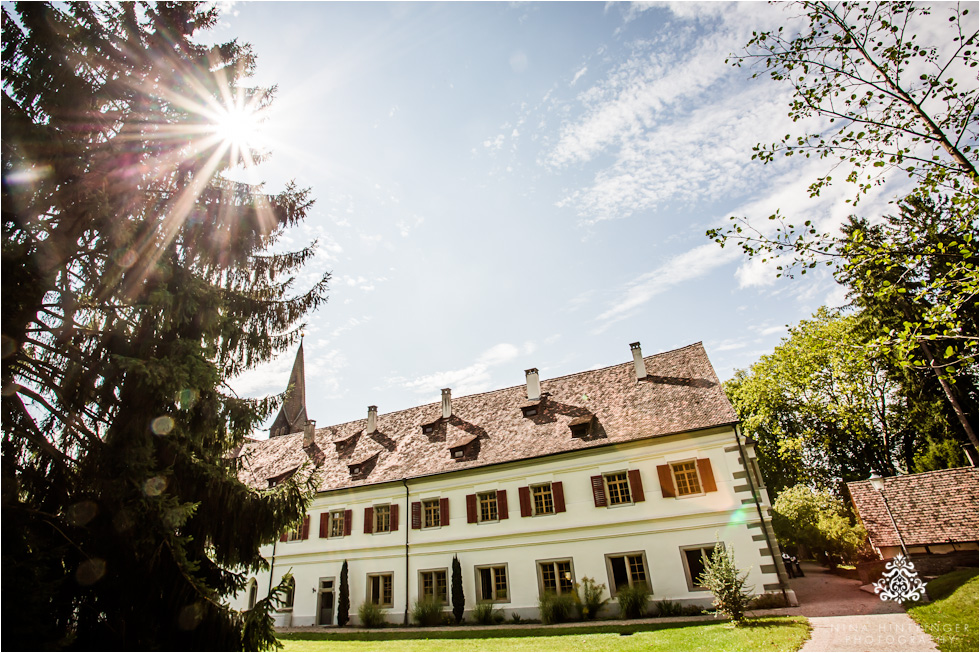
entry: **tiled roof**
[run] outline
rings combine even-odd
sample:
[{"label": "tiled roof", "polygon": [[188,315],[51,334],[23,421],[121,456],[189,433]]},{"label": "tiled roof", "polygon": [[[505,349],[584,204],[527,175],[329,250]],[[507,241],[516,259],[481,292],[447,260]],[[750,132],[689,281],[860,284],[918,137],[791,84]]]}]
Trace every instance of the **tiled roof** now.
[{"label": "tiled roof", "polygon": [[[535,416],[524,417],[520,408],[527,403],[525,385],[452,399],[453,416],[443,421],[439,402],[377,416],[377,432],[365,434],[367,419],[316,429],[315,445],[323,462],[316,474],[320,491],[417,477],[477,467],[734,423],[737,419],[700,342],[689,346],[644,358],[648,377],[637,383],[633,362],[541,381],[542,400]],[[243,481],[256,487],[268,487],[268,480],[311,459],[302,445],[303,433],[247,442],[241,452]],[[569,424],[595,414],[595,420],[587,438],[571,438]],[[355,479],[351,477],[349,465],[377,453],[375,464]],[[447,448],[468,441],[466,457],[454,459]],[[421,425],[436,422],[432,433],[423,433]]]},{"label": "tiled roof", "polygon": [[849,482],[847,486],[856,508],[873,544],[877,547],[901,545],[886,508],[882,494],[907,546],[945,543],[951,540],[955,542],[972,542],[978,540],[978,468],[968,467],[885,478],[882,493],[877,492],[868,481]]}]

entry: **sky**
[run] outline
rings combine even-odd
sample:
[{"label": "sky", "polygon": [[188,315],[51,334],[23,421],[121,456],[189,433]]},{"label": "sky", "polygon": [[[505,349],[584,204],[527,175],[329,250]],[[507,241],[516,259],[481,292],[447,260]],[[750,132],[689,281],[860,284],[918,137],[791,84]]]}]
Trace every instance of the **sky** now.
[{"label": "sky", "polygon": [[[542,380],[631,361],[629,342],[639,341],[646,356],[701,341],[722,381],[771,352],[792,326],[824,305],[842,306],[847,296],[826,270],[779,279],[773,264],[747,259],[733,242],[723,249],[704,234],[740,215],[765,231],[774,211],[830,229],[854,212],[868,217],[893,212],[900,182],[885,184],[855,207],[845,202],[855,189],[840,183],[811,199],[805,188],[829,168],[828,162],[792,156],[767,165],[752,160],[752,147],[802,130],[786,116],[792,89],[725,62],[730,53],[741,52],[753,31],[800,24],[792,9],[760,3],[605,4],[601,3],[286,3],[245,2],[223,4],[220,24],[206,38],[250,42],[257,57],[256,86],[277,85],[277,100],[265,126],[273,153],[263,164],[240,174],[275,193],[293,179],[317,200],[305,223],[288,234],[284,244],[297,249],[316,239],[320,253],[296,283],[304,289],[326,270],[332,273],[328,302],[307,318],[304,342],[308,415],[322,426],[364,418],[370,404],[385,413],[439,400],[442,387],[459,396],[523,384],[525,368],[538,367]],[[231,381],[242,396],[263,396],[285,390],[295,349]]]}]

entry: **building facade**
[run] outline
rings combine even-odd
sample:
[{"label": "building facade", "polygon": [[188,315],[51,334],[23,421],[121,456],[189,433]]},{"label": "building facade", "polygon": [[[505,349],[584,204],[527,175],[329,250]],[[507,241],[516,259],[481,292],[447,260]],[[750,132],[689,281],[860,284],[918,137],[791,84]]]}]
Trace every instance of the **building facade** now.
[{"label": "building facade", "polygon": [[505,616],[538,617],[538,601],[543,592],[570,593],[587,577],[606,586],[606,595],[615,598],[618,588],[643,582],[652,592],[652,600],[669,599],[685,604],[709,605],[712,595],[699,585],[702,555],[720,543],[733,548],[756,593],[783,592],[795,604],[769,523],[769,500],[749,451],[739,435],[736,418],[700,343],[647,358],[632,344],[633,362],[542,381],[536,369],[526,370],[526,385],[458,398],[443,390],[441,402],[381,415],[373,405],[364,420],[320,429],[308,420],[303,431],[248,443],[240,453],[243,480],[258,488],[269,487],[291,475],[313,474],[319,490],[303,523],[264,551],[273,569],[251,580],[248,590],[231,601],[236,608],[248,608],[289,572],[295,580],[291,600],[278,616],[280,625],[329,625],[335,623],[342,564],[347,561],[352,623],[362,602],[376,603],[392,623],[406,623],[417,599],[433,596],[449,609],[453,557],[460,561],[467,615],[478,602],[492,602]]}]

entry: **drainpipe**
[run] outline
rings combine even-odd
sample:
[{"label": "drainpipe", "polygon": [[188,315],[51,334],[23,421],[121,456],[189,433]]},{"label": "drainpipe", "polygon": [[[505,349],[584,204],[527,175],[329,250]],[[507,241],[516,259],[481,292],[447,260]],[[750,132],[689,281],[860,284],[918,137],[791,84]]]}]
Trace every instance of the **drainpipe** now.
[{"label": "drainpipe", "polygon": [[409,626],[409,601],[410,600],[409,591],[409,534],[411,527],[411,506],[409,500],[409,487],[406,479],[403,479],[406,494],[405,521],[405,570],[406,574],[405,579],[405,602],[404,625]]},{"label": "drainpipe", "polygon": [[782,594],[783,594],[785,604],[789,607],[789,602],[786,590],[786,582],[784,578],[784,574],[779,574],[781,560],[777,561],[775,551],[776,548],[770,538],[769,531],[766,527],[766,523],[762,512],[761,505],[752,472],[749,467],[749,462],[742,442],[740,424],[735,424],[735,434],[742,462],[743,468],[746,472],[750,488],[760,521],[760,524],[768,546],[772,560],[776,569]]}]

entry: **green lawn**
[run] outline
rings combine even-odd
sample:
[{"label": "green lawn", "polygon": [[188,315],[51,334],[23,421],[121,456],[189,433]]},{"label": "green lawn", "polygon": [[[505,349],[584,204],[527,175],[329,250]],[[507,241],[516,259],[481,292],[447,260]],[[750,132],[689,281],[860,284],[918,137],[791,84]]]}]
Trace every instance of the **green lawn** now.
[{"label": "green lawn", "polygon": [[908,607],[906,612],[934,639],[940,651],[978,651],[978,571],[974,569],[951,572],[932,581],[926,585],[931,602]]},{"label": "green lawn", "polygon": [[810,628],[804,617],[771,617],[747,620],[747,625],[735,629],[724,623],[641,624],[626,626],[572,626],[560,628],[540,628],[487,630],[479,631],[456,629],[426,632],[427,638],[422,638],[418,632],[400,632],[396,629],[374,632],[295,633],[279,635],[286,651],[613,651],[797,651],[809,636]]}]

